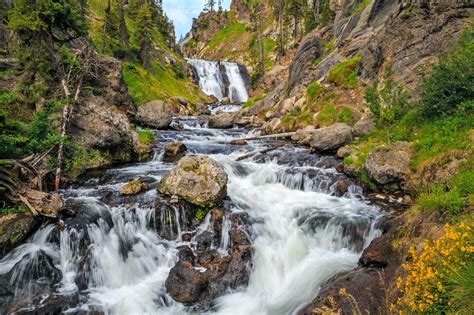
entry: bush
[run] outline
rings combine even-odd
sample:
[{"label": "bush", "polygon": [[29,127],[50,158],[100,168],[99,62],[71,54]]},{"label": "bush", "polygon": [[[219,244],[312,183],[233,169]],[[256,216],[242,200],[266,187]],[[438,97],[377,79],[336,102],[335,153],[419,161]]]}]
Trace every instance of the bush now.
[{"label": "bush", "polygon": [[317,81],[315,81],[307,86],[306,92],[307,98],[308,96],[309,101],[313,101],[320,95],[324,93],[324,88],[321,87]]},{"label": "bush", "polygon": [[156,143],[155,134],[153,131],[145,129],[146,130],[135,130],[139,136],[140,142],[146,145],[150,145]]},{"label": "bush", "polygon": [[25,152],[25,147],[28,140],[26,136],[27,132],[26,127],[22,123],[12,120],[8,119],[6,111],[0,109],[0,159],[15,158],[24,154]]},{"label": "bush", "polygon": [[467,110],[473,111],[472,101],[474,98],[474,28],[472,25],[446,59],[435,65],[431,74],[425,81],[423,85],[422,106],[422,112],[426,117],[441,116],[449,115],[454,112],[460,107],[464,107],[469,100],[470,102]]},{"label": "bush", "polygon": [[361,57],[357,55],[339,64],[330,70],[328,77],[328,80],[338,86],[346,88],[351,89],[357,88],[358,84],[357,83],[357,75],[356,70],[357,66],[360,61]]}]

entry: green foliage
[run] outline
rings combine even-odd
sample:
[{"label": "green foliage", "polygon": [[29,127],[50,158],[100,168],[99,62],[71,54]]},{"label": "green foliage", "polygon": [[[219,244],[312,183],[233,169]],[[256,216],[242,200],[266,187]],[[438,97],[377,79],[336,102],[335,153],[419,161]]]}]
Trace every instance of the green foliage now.
[{"label": "green foliage", "polygon": [[466,264],[462,269],[457,272],[450,275],[448,279],[447,290],[450,297],[452,301],[451,310],[456,314],[474,314],[474,298],[473,300],[474,292],[474,259],[472,254],[470,258],[466,263]]},{"label": "green foliage", "polygon": [[446,192],[445,188],[439,185],[433,185],[428,193],[423,193],[418,197],[417,201],[417,205],[422,211],[433,212],[437,212],[443,215],[457,215],[467,204],[466,200],[462,196],[457,190],[447,191]]},{"label": "green foliage", "polygon": [[259,95],[249,99],[242,107],[243,109],[248,108],[252,106],[257,102],[258,102],[262,100],[266,97],[266,94],[263,94]]},{"label": "green foliage", "polygon": [[144,130],[135,130],[139,136],[140,142],[146,145],[150,145],[155,143],[156,141],[154,132],[151,130],[146,129]]},{"label": "green foliage", "polygon": [[18,93],[10,91],[4,90],[5,91],[0,91],[0,105],[9,105],[14,103],[20,100],[20,97]]},{"label": "green foliage", "polygon": [[338,112],[337,116],[336,121],[341,123],[345,123],[349,125],[350,125],[354,122],[354,118],[353,113],[349,107],[344,106],[344,107],[340,108],[342,109]]},{"label": "green foliage", "polygon": [[21,155],[25,152],[25,148],[28,138],[26,137],[27,133],[26,127],[22,124],[16,121],[8,119],[8,115],[6,111],[0,109],[0,159],[15,158]]},{"label": "green foliage", "polygon": [[206,217],[207,213],[215,207],[215,205],[211,203],[210,204],[202,205],[197,208],[195,212],[195,219],[199,221],[201,221]]},{"label": "green foliage", "polygon": [[12,207],[0,208],[0,216],[9,215],[7,214],[16,213],[25,213],[29,211],[29,209],[24,205],[20,205],[18,206]]},{"label": "green foliage", "polygon": [[31,126],[29,130],[28,151],[35,153],[39,153],[49,149],[54,145],[59,143],[60,139],[59,135],[53,128],[50,120],[46,111],[42,110],[38,111],[32,121]]},{"label": "green foliage", "polygon": [[355,15],[363,11],[372,1],[373,0],[362,0],[359,4],[352,9],[349,15]]},{"label": "green foliage", "polygon": [[242,36],[245,32],[245,24],[236,22],[234,22],[229,24],[218,32],[209,42],[208,45],[209,49],[215,49],[224,45],[231,45],[234,40]]},{"label": "green foliage", "polygon": [[318,82],[316,81],[307,86],[306,93],[307,96],[309,101],[313,102],[316,98],[324,93],[324,88],[320,86]]},{"label": "green foliage", "polygon": [[357,55],[339,64],[330,70],[328,76],[328,80],[338,86],[346,88],[351,89],[357,88],[358,84],[357,83],[357,75],[356,70],[357,66],[360,61],[361,57]]},{"label": "green foliage", "polygon": [[432,73],[425,81],[423,86],[422,111],[426,117],[445,116],[457,111],[459,108],[467,112],[472,112],[474,108],[473,104],[474,94],[474,26],[471,26],[446,59],[439,62],[434,68]]},{"label": "green foliage", "polygon": [[377,82],[372,86],[367,87],[364,92],[364,98],[367,103],[375,122],[380,125],[393,124],[401,119],[409,111],[410,107],[409,97],[407,93],[404,92],[400,86],[396,86],[392,80],[388,78],[385,80],[383,88],[379,91],[377,89]]}]

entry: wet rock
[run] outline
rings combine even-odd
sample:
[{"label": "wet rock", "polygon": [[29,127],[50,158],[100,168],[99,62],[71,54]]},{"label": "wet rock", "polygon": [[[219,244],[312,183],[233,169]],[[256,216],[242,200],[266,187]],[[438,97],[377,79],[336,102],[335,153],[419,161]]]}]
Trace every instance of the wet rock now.
[{"label": "wet rock", "polygon": [[346,145],[338,149],[336,156],[339,158],[343,158],[351,155],[350,147]]},{"label": "wet rock", "polygon": [[25,241],[28,236],[32,234],[37,227],[38,227],[40,222],[29,213],[11,213],[11,214],[0,216],[0,258],[4,256],[11,250],[18,245]]},{"label": "wet rock", "polygon": [[188,304],[197,302],[203,292],[207,286],[208,282],[207,275],[195,269],[193,262],[183,260],[179,260],[177,264],[171,269],[165,284],[168,294],[175,300],[182,303]]},{"label": "wet rock", "polygon": [[[185,231],[192,226],[192,220],[194,216],[195,207],[189,203],[184,201],[172,202],[172,200],[165,198],[159,198],[155,204],[154,226],[161,237],[167,240],[177,240],[179,231]],[[185,237],[183,234],[183,241],[185,241]],[[192,238],[189,234],[188,238]]]},{"label": "wet rock", "polygon": [[164,176],[161,181],[159,187],[160,193],[170,196],[176,196],[196,205],[208,205],[212,203],[217,204],[225,197],[227,190],[227,184],[228,178],[223,166],[214,160],[206,156],[200,155],[186,156],[181,159],[176,167]]},{"label": "wet rock", "polygon": [[348,143],[352,140],[352,132],[351,128],[347,125],[343,123],[338,123],[332,125],[328,127],[315,130],[310,139],[310,147],[314,150],[320,152],[334,151],[344,145]]},{"label": "wet rock", "polygon": [[362,255],[359,260],[360,264],[366,267],[386,267],[390,258],[393,254],[393,249],[391,245],[387,234],[385,234],[380,237],[373,240],[367,248],[363,251]]},{"label": "wet rock", "polygon": [[220,113],[222,114],[214,115],[209,117],[209,127],[212,128],[223,129],[232,128],[234,124],[235,114],[236,113]]},{"label": "wet rock", "polygon": [[338,180],[336,183],[336,192],[337,196],[341,196],[345,194],[348,190],[348,186],[346,182],[343,180]]},{"label": "wet rock", "polygon": [[251,241],[249,236],[246,232],[241,229],[233,229],[229,231],[229,233],[231,241],[231,251],[234,252],[239,251],[245,249],[245,247],[251,246]]},{"label": "wet rock", "polygon": [[166,143],[164,149],[164,154],[163,158],[165,162],[173,162],[179,160],[184,154],[187,150],[187,147],[181,141],[177,140],[173,140],[173,141]]},{"label": "wet rock", "polygon": [[161,100],[156,100],[147,103],[139,107],[136,116],[137,121],[138,121],[144,125],[159,129],[164,129],[169,127],[172,121],[173,116],[173,112],[171,108]]},{"label": "wet rock", "polygon": [[208,106],[203,104],[196,104],[195,106],[195,110],[198,115],[210,115],[211,113],[211,112]]},{"label": "wet rock", "polygon": [[374,130],[376,126],[372,119],[368,118],[364,118],[355,123],[353,127],[353,132],[355,136],[363,136],[368,134]]},{"label": "wet rock", "polygon": [[229,143],[232,145],[246,145],[248,144],[247,141],[246,141],[242,139],[236,139],[238,140],[233,140]]},{"label": "wet rock", "polygon": [[225,97],[221,99],[220,103],[223,105],[228,105],[232,102],[231,101],[229,97]]},{"label": "wet rock", "polygon": [[120,188],[120,193],[123,195],[135,195],[147,189],[148,189],[148,185],[144,183],[140,180],[139,179],[135,179],[128,182]]},{"label": "wet rock", "polygon": [[384,185],[386,184],[402,182],[408,179],[410,172],[409,164],[412,154],[411,144],[407,142],[403,142],[399,141],[389,148],[384,148],[373,151],[369,154],[364,166],[371,178],[379,183]]},{"label": "wet rock", "polygon": [[203,248],[208,248],[211,246],[214,235],[212,232],[208,231],[205,231],[200,234],[196,236],[195,241],[196,239],[197,247],[198,249]]}]

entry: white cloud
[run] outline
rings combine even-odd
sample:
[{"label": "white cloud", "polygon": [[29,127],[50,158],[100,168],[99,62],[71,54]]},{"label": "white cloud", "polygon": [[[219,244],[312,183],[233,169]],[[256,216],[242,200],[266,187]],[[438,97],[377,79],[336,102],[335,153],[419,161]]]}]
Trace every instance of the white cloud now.
[{"label": "white cloud", "polygon": [[[167,16],[172,20],[176,30],[176,35],[179,39],[182,34],[184,36],[191,28],[192,23],[192,19],[198,16],[202,10],[207,0],[163,0],[163,8]],[[224,8],[228,9],[230,5],[231,0],[223,0]]]}]

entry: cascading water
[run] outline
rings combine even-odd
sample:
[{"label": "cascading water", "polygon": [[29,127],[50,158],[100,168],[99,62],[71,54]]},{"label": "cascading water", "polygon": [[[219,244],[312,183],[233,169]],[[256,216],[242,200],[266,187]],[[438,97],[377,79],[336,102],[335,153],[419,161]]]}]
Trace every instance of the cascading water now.
[{"label": "cascading water", "polygon": [[[190,231],[183,213],[177,207],[171,207],[165,212],[155,213],[155,202],[161,198],[155,188],[164,173],[170,170],[174,165],[157,158],[150,161],[96,172],[62,192],[68,208],[74,209],[77,215],[70,217],[63,214],[60,224],[47,223],[26,243],[18,247],[0,261],[0,288],[12,293],[0,296],[0,313],[34,311],[38,313],[54,312],[59,302],[61,311],[78,314],[96,311],[111,314],[184,314],[197,311],[171,299],[166,290],[165,283],[171,268],[177,263],[179,246],[188,245],[192,248],[207,233],[216,234],[211,245],[224,257],[232,246],[229,234],[232,222],[226,217],[215,219],[209,213],[195,231]],[[159,144],[174,138],[183,141],[191,153],[208,155],[223,164],[229,177],[228,188],[232,213],[246,213],[252,223],[248,231],[252,239],[253,255],[248,286],[222,292],[210,311],[222,314],[290,314],[315,297],[322,284],[337,272],[355,267],[361,252],[378,233],[375,224],[380,216],[379,210],[362,199],[360,189],[356,184],[349,185],[349,190],[342,198],[335,195],[334,184],[344,176],[330,166],[320,165],[323,158],[288,144],[264,157],[256,157],[252,160],[235,161],[240,155],[274,145],[270,142],[257,141],[245,146],[233,146],[225,143],[250,135],[247,131],[237,129],[215,130],[200,127],[197,118],[183,118],[184,131],[156,131]],[[119,190],[123,183],[138,177],[152,188],[138,196],[125,197],[120,195]],[[166,238],[161,234],[165,230],[171,230]],[[220,230],[213,229],[216,223],[220,224]],[[193,234],[191,238],[184,237],[187,232]],[[201,272],[206,268],[196,267]]]},{"label": "cascading water", "polygon": [[215,96],[219,101],[228,96],[231,102],[238,102],[240,103],[248,101],[248,94],[246,84],[240,67],[237,63],[229,62],[223,62],[203,60],[193,59],[187,59],[188,63],[192,66],[199,81],[199,84],[204,93]]}]

